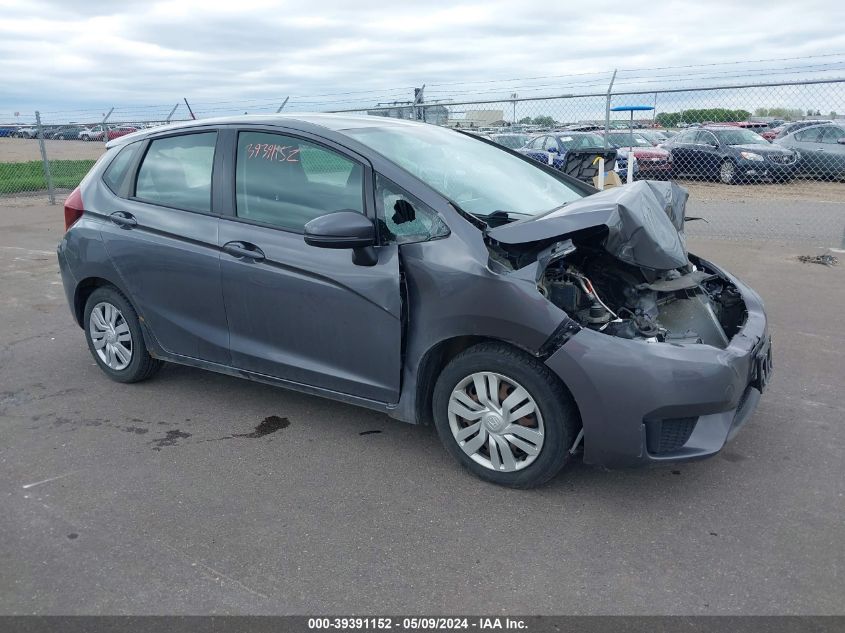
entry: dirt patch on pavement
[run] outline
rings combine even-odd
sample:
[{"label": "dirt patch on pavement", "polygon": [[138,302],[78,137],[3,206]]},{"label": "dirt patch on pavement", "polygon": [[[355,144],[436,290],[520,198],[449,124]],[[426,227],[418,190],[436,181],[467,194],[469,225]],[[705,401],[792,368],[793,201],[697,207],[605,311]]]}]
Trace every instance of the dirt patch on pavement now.
[{"label": "dirt patch on pavement", "polygon": [[[104,144],[100,142],[91,142],[67,140],[45,140],[47,155],[49,160],[70,159],[97,159],[105,150]],[[41,160],[38,139],[0,138],[0,162],[23,162]]]},{"label": "dirt patch on pavement", "polygon": [[780,200],[842,203],[845,199],[845,182],[796,179],[787,184],[778,184],[765,182],[736,185],[727,185],[720,183],[697,180],[679,180],[678,183],[689,189],[691,199],[698,201],[718,201],[741,202],[745,200],[770,200],[774,202]]}]

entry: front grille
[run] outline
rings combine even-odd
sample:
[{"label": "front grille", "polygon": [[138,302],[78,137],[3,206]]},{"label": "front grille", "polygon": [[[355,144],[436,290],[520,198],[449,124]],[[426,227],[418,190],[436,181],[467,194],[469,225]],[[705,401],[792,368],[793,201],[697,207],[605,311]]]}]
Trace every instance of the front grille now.
[{"label": "front grille", "polygon": [[769,157],[772,163],[781,164],[789,164],[793,163],[795,159],[793,155],[773,155]]},{"label": "front grille", "polygon": [[647,446],[649,453],[657,455],[669,453],[679,450],[688,442],[698,420],[697,416],[650,421],[646,422],[647,430]]}]

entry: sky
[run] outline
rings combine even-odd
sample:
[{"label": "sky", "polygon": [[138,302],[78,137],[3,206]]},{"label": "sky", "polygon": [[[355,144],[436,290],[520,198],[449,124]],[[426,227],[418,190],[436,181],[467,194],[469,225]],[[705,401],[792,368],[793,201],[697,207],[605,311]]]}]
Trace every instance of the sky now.
[{"label": "sky", "polygon": [[[459,0],[393,3],[367,1],[271,2],[251,0],[157,2],[126,0],[0,1],[0,121],[28,119],[37,108],[48,119],[85,120],[113,108],[125,118],[164,118],[172,107],[186,97],[199,116],[244,112],[274,112],[286,96],[291,111],[354,108],[413,98],[413,87],[425,84],[425,98],[461,100],[503,98],[516,91],[521,97],[605,91],[613,69],[618,68],[617,88],[630,90],[788,79],[845,77],[845,3],[831,0],[767,0],[642,3],[595,0],[582,4],[541,0],[463,2]],[[845,111],[845,94],[821,98],[822,107]]]}]

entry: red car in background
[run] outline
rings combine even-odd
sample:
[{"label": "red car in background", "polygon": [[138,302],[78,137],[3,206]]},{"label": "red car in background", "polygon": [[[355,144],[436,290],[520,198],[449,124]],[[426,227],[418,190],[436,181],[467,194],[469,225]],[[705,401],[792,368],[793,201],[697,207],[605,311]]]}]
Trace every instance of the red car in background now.
[{"label": "red car in background", "polygon": [[[92,127],[84,128],[78,135],[79,140],[90,141],[103,141],[103,125],[97,125]],[[136,131],[140,128],[129,126],[116,126],[114,127],[108,126],[108,140],[112,140]]]},{"label": "red car in background", "polygon": [[670,177],[672,171],[671,154],[663,148],[653,146],[651,142],[637,131],[632,132],[624,131],[611,131],[606,134],[609,144],[616,149],[619,155],[626,158],[630,148],[637,162],[637,177],[649,179],[664,179]]},{"label": "red car in background", "polygon": [[786,125],[781,125],[776,127],[775,127],[761,133],[761,136],[770,142],[773,142],[775,138],[777,138],[781,131],[785,129]]},{"label": "red car in background", "polygon": [[122,126],[114,128],[108,128],[108,139],[111,140],[121,137],[134,132],[138,131],[138,128],[129,126]]}]

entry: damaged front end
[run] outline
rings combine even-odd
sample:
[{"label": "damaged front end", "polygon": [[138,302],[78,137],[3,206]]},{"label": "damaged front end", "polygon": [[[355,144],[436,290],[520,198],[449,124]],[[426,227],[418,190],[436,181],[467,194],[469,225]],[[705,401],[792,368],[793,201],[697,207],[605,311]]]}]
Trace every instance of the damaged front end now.
[{"label": "damaged front end", "polygon": [[743,283],[711,263],[687,253],[683,229],[687,191],[671,183],[642,181],[589,196],[546,215],[486,230],[491,266],[524,282],[535,283],[539,293],[569,316],[541,352],[544,362],[565,384],[577,402],[584,430],[584,461],[610,467],[625,467],[649,463],[695,459],[714,454],[737,432],[754,410],[771,372],[771,349],[762,299]]},{"label": "damaged front end", "polygon": [[518,270],[536,262],[531,268],[540,293],[582,326],[608,335],[651,342],[698,343],[723,349],[743,324],[746,314],[741,295],[736,286],[686,251],[683,229],[687,191],[672,183],[641,181],[625,187],[612,189],[583,199],[540,217],[491,229],[487,234],[490,251],[498,261]]}]

